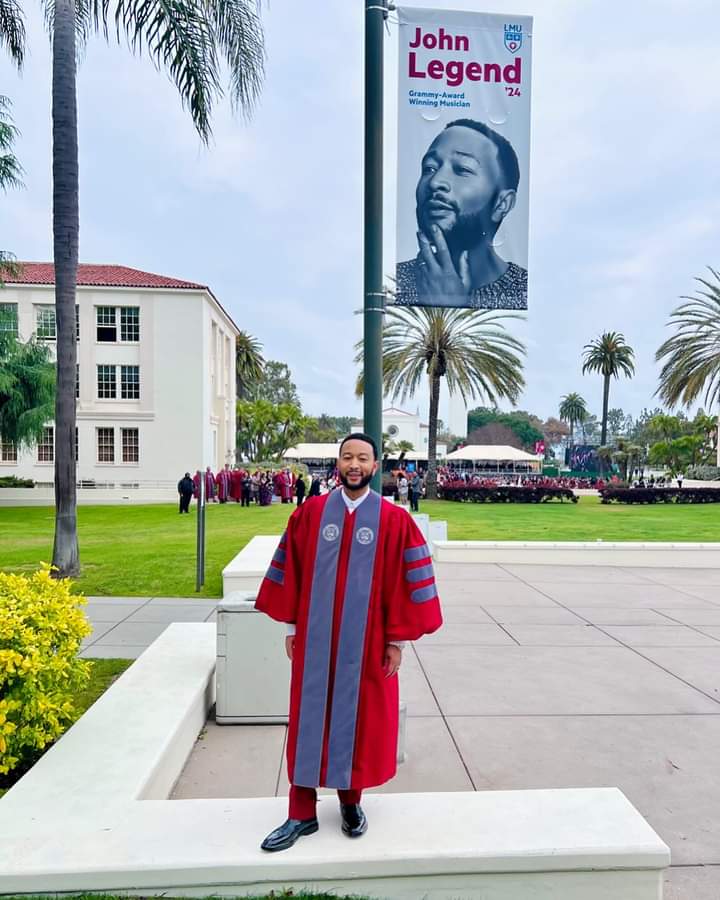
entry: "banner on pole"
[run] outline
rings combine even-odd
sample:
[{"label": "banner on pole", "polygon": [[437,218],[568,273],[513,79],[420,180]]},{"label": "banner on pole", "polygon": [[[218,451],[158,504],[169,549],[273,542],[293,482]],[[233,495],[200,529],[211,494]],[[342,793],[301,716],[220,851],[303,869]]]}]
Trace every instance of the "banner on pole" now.
[{"label": "banner on pole", "polygon": [[528,255],[528,189],[530,126],[532,17],[426,9],[399,8],[398,169],[396,303],[407,305],[493,309],[527,309]]}]

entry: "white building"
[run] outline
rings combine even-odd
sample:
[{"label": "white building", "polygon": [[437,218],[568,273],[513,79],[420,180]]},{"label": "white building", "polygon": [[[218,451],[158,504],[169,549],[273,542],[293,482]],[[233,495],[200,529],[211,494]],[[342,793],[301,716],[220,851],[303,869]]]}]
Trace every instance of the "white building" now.
[{"label": "white building", "polygon": [[[411,458],[427,459],[429,439],[429,426],[421,421],[419,413],[413,414],[394,407],[389,407],[382,410],[382,429],[396,445],[403,440],[412,443],[414,453],[407,457]],[[444,457],[446,450],[446,444],[438,443],[436,449],[437,457]],[[361,419],[353,423],[354,430],[362,431],[364,426]]]},{"label": "white building", "polygon": [[[77,470],[79,484],[153,487],[176,483],[184,472],[209,465],[215,470],[234,460],[236,438],[235,397],[235,340],[239,330],[207,286],[114,265],[79,265],[77,295]],[[25,340],[33,334],[52,345],[55,340],[54,269],[50,263],[25,263],[18,278],[6,278],[6,286],[0,293],[0,309],[7,314],[1,318]],[[19,452],[7,442],[0,445],[0,474],[29,478],[40,484],[53,483],[54,429],[50,421],[40,444],[31,452]]]}]

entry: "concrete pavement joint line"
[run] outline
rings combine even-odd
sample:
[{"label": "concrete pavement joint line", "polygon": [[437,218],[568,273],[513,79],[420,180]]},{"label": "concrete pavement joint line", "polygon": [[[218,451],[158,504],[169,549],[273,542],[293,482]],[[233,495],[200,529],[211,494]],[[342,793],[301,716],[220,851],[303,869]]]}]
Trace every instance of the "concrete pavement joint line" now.
[{"label": "concrete pavement joint line", "polygon": [[434,691],[423,665],[413,643],[413,651],[421,671],[428,685],[430,691],[436,704],[443,722],[447,730],[454,747],[468,778],[473,790],[478,792],[478,788],[474,781],[469,768],[464,758],[443,710]]},{"label": "concrete pavement joint line", "polygon": [[[494,616],[483,607],[480,608],[492,619],[494,623],[512,639],[516,645],[521,646],[520,642],[505,628],[503,624],[498,621]],[[457,644],[453,646],[470,646],[472,645]]]},{"label": "concrete pavement joint line", "polygon": [[285,756],[286,744],[287,746],[288,729],[286,725],[284,728],[284,735],[280,755],[278,771],[275,788],[274,796],[279,797],[279,788],[283,770],[283,763]]},{"label": "concrete pavement joint line", "polygon": [[[118,621],[106,632],[100,635],[82,650],[85,651],[92,647],[96,642],[110,634],[117,626],[124,623],[135,614],[138,610],[142,609],[150,603],[153,597],[145,598],[145,602],[132,611],[126,618]],[[105,599],[112,601],[116,599],[111,597]],[[142,597],[137,599],[143,599]]]},{"label": "concrete pavement joint line", "polygon": [[[656,661],[646,656],[642,653],[638,649],[627,644],[620,639],[605,631],[602,627],[591,622],[582,615],[574,613],[591,625],[616,642],[620,646],[629,650],[682,683],[711,700],[715,703],[720,706],[720,700],[666,668]],[[559,601],[554,601],[568,611],[572,612],[571,608],[566,606]],[[537,587],[536,589],[549,599],[553,599]],[[690,646],[683,649],[692,649]]]},{"label": "concrete pavement joint line", "polygon": [[[667,618],[672,622],[688,628],[706,637],[708,637],[720,643],[720,638],[717,638],[712,635],[707,634],[700,629],[703,627],[714,627],[712,626],[700,626],[687,623],[681,621],[661,612],[660,610],[652,610]],[[656,627],[669,627],[661,625]]]}]

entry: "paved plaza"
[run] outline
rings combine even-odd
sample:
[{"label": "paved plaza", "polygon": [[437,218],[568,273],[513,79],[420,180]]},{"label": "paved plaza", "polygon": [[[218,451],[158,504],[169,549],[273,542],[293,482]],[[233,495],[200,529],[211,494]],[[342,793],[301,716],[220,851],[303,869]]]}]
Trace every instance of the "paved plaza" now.
[{"label": "paved plaza", "polygon": [[[404,654],[400,686],[408,708],[407,761],[383,791],[440,791],[619,786],[672,849],[673,864],[664,900],[720,900],[720,569],[702,569],[443,564],[436,566],[446,624],[438,634],[423,638]],[[285,795],[284,726],[217,726],[210,720],[175,789],[175,798],[243,797]],[[93,598],[87,608],[96,630],[85,643],[84,656],[136,656],[172,621],[213,621],[214,601],[179,598]]]}]

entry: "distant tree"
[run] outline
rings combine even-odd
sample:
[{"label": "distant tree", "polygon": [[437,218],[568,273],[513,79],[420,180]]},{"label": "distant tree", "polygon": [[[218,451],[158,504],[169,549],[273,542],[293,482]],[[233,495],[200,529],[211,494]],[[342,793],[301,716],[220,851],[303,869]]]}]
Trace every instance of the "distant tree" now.
[{"label": "distant tree", "polygon": [[[445,377],[450,393],[459,393],[463,399],[481,396],[494,403],[501,398],[515,403],[524,384],[521,355],[525,352],[524,345],[505,330],[501,320],[508,318],[519,318],[518,314],[476,310],[421,307],[389,307],[386,314],[383,335],[383,385],[385,394],[403,402],[414,395],[420,384],[427,384],[430,392],[428,449],[427,496],[432,499],[436,498],[438,412],[441,380]],[[357,394],[363,393],[363,372],[356,385]],[[356,362],[362,363],[362,348],[359,344]]]},{"label": "distant tree", "polygon": [[55,396],[55,370],[48,346],[33,339],[23,342],[17,338],[8,317],[0,316],[0,436],[4,442],[11,443],[18,447],[28,447],[37,443],[47,422],[53,419]]},{"label": "distant tree", "polygon": [[542,428],[544,440],[547,448],[561,444],[565,438],[569,435],[569,427],[562,421],[554,417],[549,417],[543,425]]},{"label": "distant tree", "polygon": [[596,415],[590,413],[580,424],[583,445],[591,445],[599,443],[600,433],[600,424]]},{"label": "distant tree", "polygon": [[605,446],[607,439],[607,428],[610,382],[610,378],[618,378],[622,373],[631,378],[635,371],[634,364],[634,350],[626,342],[623,334],[615,332],[605,332],[598,338],[585,345],[583,353],[583,361],[582,373],[595,372],[603,376],[603,401],[600,443]]},{"label": "distant tree", "polygon": [[415,448],[412,442],[405,440],[401,440],[397,442],[397,449],[399,452],[404,454],[409,452],[413,452]]},{"label": "distant tree", "polygon": [[575,426],[585,421],[588,416],[588,412],[586,402],[582,396],[576,392],[572,392],[562,397],[559,409],[559,413],[560,419],[568,423],[569,429],[569,443],[573,445],[574,432]]},{"label": "distant tree", "polygon": [[236,359],[236,396],[238,400],[248,400],[254,388],[263,378],[264,360],[262,354],[262,345],[257,339],[245,331],[240,331],[236,339],[235,355]]},{"label": "distant tree", "polygon": [[300,407],[288,403],[274,404],[267,400],[237,401],[237,448],[239,457],[252,461],[260,461],[279,458],[302,438],[306,422]]},{"label": "distant tree", "polygon": [[607,424],[608,422],[608,434],[616,438],[625,437],[632,433],[633,423],[632,416],[626,415],[624,411],[620,408],[612,408],[608,410]]},{"label": "distant tree", "polygon": [[309,443],[337,443],[337,432],[335,426],[327,423],[327,417],[322,416],[320,417],[306,417],[306,424],[303,436],[303,441]]},{"label": "distant tree", "polygon": [[499,421],[492,421],[472,431],[467,438],[468,445],[489,446],[509,446],[518,449],[525,449],[525,445],[522,439],[518,435],[516,431],[508,425]]},{"label": "distant tree", "polygon": [[274,360],[269,360],[264,364],[262,378],[251,388],[249,399],[254,400],[265,400],[275,405],[282,404],[300,405],[299,397],[296,386],[292,379],[292,374],[287,364]]},{"label": "distant tree", "polygon": [[[470,434],[487,425],[496,424],[507,426],[516,436],[518,443],[514,441],[510,445],[522,449],[533,451],[536,442],[544,439],[542,428],[542,420],[527,411],[515,410],[507,414],[495,408],[479,407],[468,412],[468,430]],[[507,440],[502,442],[507,444]]]},{"label": "distant tree", "polygon": [[654,438],[649,429],[649,423],[655,416],[665,414],[662,408],[658,407],[651,410],[644,408],[634,422],[631,433],[629,435],[630,439],[635,443],[646,446],[653,442]]}]

